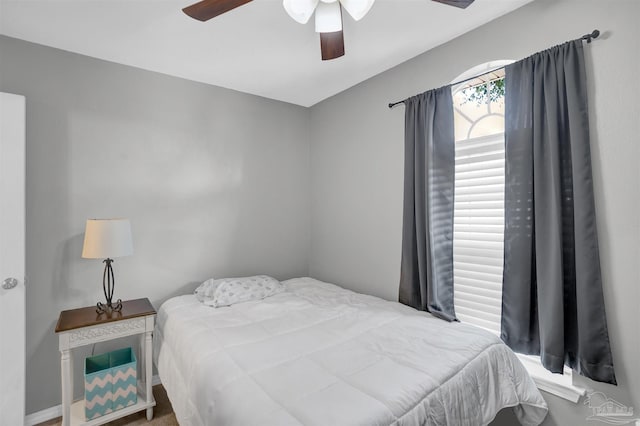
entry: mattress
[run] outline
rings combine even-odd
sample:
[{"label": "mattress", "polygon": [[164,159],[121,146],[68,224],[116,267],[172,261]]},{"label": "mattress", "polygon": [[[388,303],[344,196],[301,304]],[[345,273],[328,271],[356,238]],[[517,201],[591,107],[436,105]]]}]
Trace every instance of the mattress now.
[{"label": "mattress", "polygon": [[181,426],[220,425],[278,425],[368,425],[487,425],[500,409],[512,406],[522,425],[539,425],[547,414],[545,401],[515,354],[496,336],[470,325],[447,322],[400,304],[353,292],[308,277],[284,281],[286,291],[260,301],[247,302],[223,308],[204,307],[192,294],[167,300],[158,311],[154,342],[154,359],[177,418]]}]

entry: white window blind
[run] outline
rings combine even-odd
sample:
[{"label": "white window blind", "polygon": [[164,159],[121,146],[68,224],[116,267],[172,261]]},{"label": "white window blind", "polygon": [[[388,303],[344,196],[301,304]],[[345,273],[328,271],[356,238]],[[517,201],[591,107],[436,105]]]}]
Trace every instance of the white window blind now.
[{"label": "white window blind", "polygon": [[454,214],[454,304],[457,317],[462,321],[476,325],[499,335],[500,331],[504,237],[504,215],[505,159],[504,133],[476,138],[460,140],[455,143],[455,191]]}]

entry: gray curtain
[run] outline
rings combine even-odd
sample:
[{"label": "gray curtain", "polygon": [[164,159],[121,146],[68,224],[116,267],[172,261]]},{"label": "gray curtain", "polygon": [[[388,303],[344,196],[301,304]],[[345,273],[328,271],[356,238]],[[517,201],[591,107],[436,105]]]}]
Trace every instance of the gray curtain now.
[{"label": "gray curtain", "polygon": [[505,248],[502,314],[502,339],[516,352],[540,355],[543,365],[552,372],[561,373],[565,363],[582,375],[598,381],[616,384],[608,335],[603,297],[596,226],[591,166],[586,80],[582,41],[575,40],[537,54],[506,67],[506,181],[505,204]]},{"label": "gray curtain", "polygon": [[453,301],[453,228],[454,172],[455,151],[452,95],[450,85],[409,98],[405,102],[405,146],[404,201],[401,270],[399,301],[414,308],[427,311],[449,322],[455,320]]}]

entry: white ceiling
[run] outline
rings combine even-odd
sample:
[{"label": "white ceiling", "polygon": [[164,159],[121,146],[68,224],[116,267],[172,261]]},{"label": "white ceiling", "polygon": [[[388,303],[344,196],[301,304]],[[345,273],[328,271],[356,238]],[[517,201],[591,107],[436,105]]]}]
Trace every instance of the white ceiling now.
[{"label": "white ceiling", "polygon": [[478,0],[465,10],[443,5],[429,0],[377,0],[368,15],[358,22],[344,13],[345,56],[332,61],[320,61],[319,37],[314,31],[313,20],[306,25],[298,24],[287,15],[279,0],[256,0],[204,23],[187,17],[180,9],[197,0],[0,0],[0,33],[9,36],[98,58],[305,106],[313,105],[358,83],[521,6],[533,0]]}]

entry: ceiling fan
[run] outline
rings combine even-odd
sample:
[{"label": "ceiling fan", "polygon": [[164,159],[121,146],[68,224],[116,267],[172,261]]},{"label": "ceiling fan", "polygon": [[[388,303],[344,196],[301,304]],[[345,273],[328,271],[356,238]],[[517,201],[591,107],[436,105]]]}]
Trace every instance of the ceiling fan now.
[{"label": "ceiling fan", "polygon": [[[283,0],[283,5],[287,13],[296,21],[302,24],[306,24],[315,12],[315,31],[320,33],[321,51],[322,60],[331,60],[344,55],[344,41],[342,27],[342,13],[343,9],[357,21],[366,15],[372,6],[375,0]],[[206,21],[252,1],[253,0],[203,0],[182,9],[188,16],[201,21]],[[444,4],[464,9],[470,5],[475,0],[431,0]]]}]

